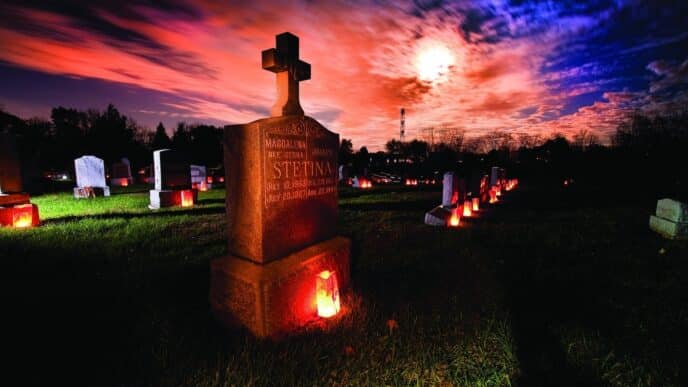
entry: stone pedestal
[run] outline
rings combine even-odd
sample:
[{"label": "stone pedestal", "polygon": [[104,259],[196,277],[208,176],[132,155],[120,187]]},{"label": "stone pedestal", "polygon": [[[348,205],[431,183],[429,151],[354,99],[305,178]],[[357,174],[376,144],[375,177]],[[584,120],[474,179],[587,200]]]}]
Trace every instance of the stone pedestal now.
[{"label": "stone pedestal", "polygon": [[17,193],[13,194],[0,194],[0,207],[6,207],[23,204],[27,204],[30,202],[30,198],[28,194],[24,193]]},{"label": "stone pedestal", "polygon": [[[149,192],[150,200],[149,209],[158,209],[167,207],[178,206],[189,207],[197,203],[197,190],[150,190]],[[191,198],[191,202],[189,202],[189,198]]]},{"label": "stone pedestal", "polygon": [[8,226],[18,228],[34,227],[40,225],[40,220],[37,205],[28,203],[26,204],[21,204],[5,207],[0,207],[0,226]]},{"label": "stone pedestal", "polygon": [[653,215],[650,216],[649,224],[650,228],[664,237],[670,239],[688,239],[688,223],[680,222],[676,222]]},{"label": "stone pedestal", "polygon": [[452,213],[452,209],[447,207],[437,206],[430,211],[425,214],[425,224],[435,226],[447,226],[451,217]]},{"label": "stone pedestal", "polygon": [[225,324],[234,326],[243,325],[258,337],[274,337],[293,330],[317,318],[316,295],[316,277],[321,272],[327,270],[336,272],[339,289],[345,289],[349,282],[349,274],[350,240],[340,237],[336,237],[326,241],[314,244],[306,248],[265,264],[259,264],[232,255],[211,261],[210,270],[210,289],[209,300],[214,315]]},{"label": "stone pedestal", "polygon": [[78,199],[89,198],[92,191],[93,196],[97,196],[110,197],[110,190],[108,186],[103,187],[74,187],[73,192],[74,197]]}]

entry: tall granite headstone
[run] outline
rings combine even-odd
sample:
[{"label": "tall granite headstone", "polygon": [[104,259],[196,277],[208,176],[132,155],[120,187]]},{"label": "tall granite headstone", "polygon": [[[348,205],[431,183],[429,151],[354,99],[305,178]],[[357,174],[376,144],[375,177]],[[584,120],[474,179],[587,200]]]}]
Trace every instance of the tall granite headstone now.
[{"label": "tall granite headstone", "polygon": [[278,101],[272,111],[273,116],[246,124],[225,127],[224,153],[226,178],[226,206],[229,255],[211,262],[211,285],[209,297],[214,314],[225,324],[241,324],[259,337],[274,336],[297,328],[316,318],[316,277],[324,271],[335,272],[340,289],[346,288],[349,280],[349,240],[338,236],[336,231],[338,198],[337,189],[338,174],[337,163],[339,136],[329,131],[314,119],[304,115],[298,100],[298,81],[310,79],[310,65],[298,59],[298,38],[288,33],[277,35],[277,49],[263,51],[263,68],[277,73]]},{"label": "tall granite headstone", "polygon": [[183,205],[183,196],[188,193],[193,196],[193,205],[196,201],[196,191],[193,191],[191,186],[190,165],[183,155],[173,150],[167,149],[153,151],[154,161],[154,189],[149,191],[150,197],[149,209],[158,209],[164,207]]},{"label": "tall granite headstone", "polygon": [[31,226],[37,226],[39,222],[38,208],[35,204],[31,204],[29,195],[23,192],[23,187],[21,165],[14,136],[8,133],[0,132],[0,226],[26,227]]},{"label": "tall granite headstone", "polygon": [[74,189],[74,198],[86,198],[94,194],[101,194],[104,196],[110,196],[110,190],[106,183],[105,176],[104,161],[96,156],[86,155],[74,160],[75,168],[75,173],[77,185]]},{"label": "tall granite headstone", "polygon": [[16,148],[16,143],[12,135],[0,132],[0,206],[7,205],[28,203],[29,199],[28,195],[22,193],[23,188],[20,164]]}]

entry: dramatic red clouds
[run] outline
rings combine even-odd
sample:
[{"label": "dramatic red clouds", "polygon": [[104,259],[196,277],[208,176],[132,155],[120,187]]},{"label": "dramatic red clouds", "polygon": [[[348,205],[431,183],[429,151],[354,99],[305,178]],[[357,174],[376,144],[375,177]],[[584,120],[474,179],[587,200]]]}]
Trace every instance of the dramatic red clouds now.
[{"label": "dramatic red clouds", "polygon": [[[606,17],[577,17],[521,35],[522,21],[509,19],[509,33],[494,42],[487,39],[503,26],[496,22],[483,24],[480,31],[467,35],[458,26],[466,20],[466,13],[441,9],[416,15],[408,5],[391,6],[360,5],[342,1],[312,2],[208,2],[193,2],[194,15],[145,6],[125,6],[127,13],[90,5],[87,11],[118,30],[132,34],[126,38],[91,28],[66,14],[15,6],[4,9],[15,17],[41,27],[34,30],[0,26],[0,48],[4,62],[44,72],[124,83],[180,96],[179,101],[164,103],[170,110],[126,112],[134,116],[180,115],[201,121],[211,119],[229,123],[247,122],[265,116],[275,97],[274,74],[261,69],[260,51],[274,46],[274,35],[288,30],[301,38],[301,59],[312,64],[312,79],[300,85],[303,110],[346,138],[352,138],[356,146],[366,145],[376,150],[398,134],[398,109],[406,107],[409,137],[419,135],[421,127],[447,125],[464,128],[470,137],[495,130],[548,135],[555,131],[570,134],[586,128],[606,138],[626,112],[622,90],[611,90],[600,100],[566,114],[562,111],[569,98],[596,91],[602,93],[603,82],[587,82],[564,90],[551,84],[578,75],[576,71],[594,71],[583,67],[545,73],[541,70],[553,60],[552,52],[577,34],[597,27]],[[455,61],[442,78],[432,81],[420,80],[415,64],[419,51],[429,44],[438,44],[452,51]],[[667,78],[681,76],[685,69],[658,62],[648,69]]]}]

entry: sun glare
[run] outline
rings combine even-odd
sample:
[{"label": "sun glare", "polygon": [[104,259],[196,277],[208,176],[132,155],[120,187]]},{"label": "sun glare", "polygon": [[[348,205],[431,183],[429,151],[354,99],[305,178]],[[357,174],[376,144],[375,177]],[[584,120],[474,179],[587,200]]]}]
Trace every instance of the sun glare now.
[{"label": "sun glare", "polygon": [[455,58],[451,51],[444,45],[437,43],[421,49],[420,49],[416,58],[416,67],[420,79],[426,81],[438,81],[448,73],[449,69],[455,62]]}]

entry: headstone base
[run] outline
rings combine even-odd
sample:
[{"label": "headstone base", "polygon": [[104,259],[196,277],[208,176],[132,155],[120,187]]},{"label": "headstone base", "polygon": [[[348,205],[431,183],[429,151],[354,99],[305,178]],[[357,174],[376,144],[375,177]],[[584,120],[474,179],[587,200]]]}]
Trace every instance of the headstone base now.
[{"label": "headstone base", "polygon": [[664,237],[670,239],[688,239],[688,223],[675,222],[657,216],[651,215],[650,217],[649,224],[650,228]]},{"label": "headstone base", "polygon": [[212,260],[210,266],[210,288],[209,299],[212,310],[217,319],[227,326],[243,325],[258,338],[275,337],[301,327],[317,318],[316,293],[316,276],[324,270],[335,271],[340,291],[348,287],[350,274],[350,240],[342,237],[336,237],[329,240],[318,243],[280,259],[263,265],[233,256],[229,256]]},{"label": "headstone base", "polygon": [[186,207],[193,206],[197,201],[197,195],[198,191],[190,189],[186,190],[149,190],[150,201],[149,208],[153,210],[168,207],[179,206]]},{"label": "headstone base", "polygon": [[425,224],[435,226],[447,226],[451,217],[452,213],[450,208],[445,207],[441,206],[438,206],[433,209],[425,214]]},{"label": "headstone base", "polygon": [[0,226],[8,226],[18,228],[34,227],[40,224],[39,214],[37,205],[28,203],[26,204],[22,204],[4,207],[0,207]]},{"label": "headstone base", "polygon": [[24,193],[20,193],[16,194],[0,194],[0,207],[5,207],[29,203],[30,199],[29,195]]},{"label": "headstone base", "polygon": [[108,186],[103,187],[74,187],[73,192],[75,198],[79,199],[88,198],[92,196],[91,191],[94,196],[98,196],[109,197],[110,195],[110,190]]}]

